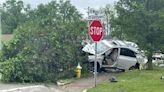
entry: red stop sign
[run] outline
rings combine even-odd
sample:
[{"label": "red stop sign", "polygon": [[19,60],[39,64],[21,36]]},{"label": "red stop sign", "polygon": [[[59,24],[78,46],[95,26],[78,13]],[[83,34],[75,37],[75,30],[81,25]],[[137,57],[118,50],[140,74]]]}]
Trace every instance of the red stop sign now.
[{"label": "red stop sign", "polygon": [[90,24],[88,32],[91,39],[95,42],[97,42],[101,40],[104,34],[104,29],[100,21],[98,20],[93,20]]}]

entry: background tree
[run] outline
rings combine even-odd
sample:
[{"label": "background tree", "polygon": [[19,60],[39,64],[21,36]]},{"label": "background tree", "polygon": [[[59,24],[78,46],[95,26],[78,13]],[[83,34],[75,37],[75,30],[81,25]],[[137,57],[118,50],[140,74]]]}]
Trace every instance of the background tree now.
[{"label": "background tree", "polygon": [[[5,61],[1,64],[2,79],[5,81],[29,82],[40,82],[49,81],[54,82],[59,79],[63,77],[66,77],[73,76],[74,70],[77,65],[78,62],[82,63],[82,61],[86,60],[80,54],[80,47],[82,38],[81,37],[85,34],[82,30],[86,29],[86,25],[85,21],[83,21],[81,16],[75,7],[71,5],[69,1],[65,1],[65,2],[61,0],[58,4],[55,0],[45,5],[41,4],[35,9],[34,10],[30,10],[28,13],[29,20],[22,24],[18,26],[15,32],[14,33],[14,39],[9,43],[4,45],[2,52],[1,61]],[[12,67],[10,68],[8,70],[8,67]]]},{"label": "background tree", "polygon": [[114,19],[116,12],[113,5],[106,4],[108,5],[104,6],[106,7],[99,10],[103,10],[102,11],[104,14],[105,20],[104,20],[106,23],[106,27],[107,29],[106,30],[111,32],[107,34],[109,35],[107,35],[103,38],[110,39],[113,34],[110,33],[114,33],[112,31],[114,30],[112,26],[112,20]]},{"label": "background tree", "polygon": [[117,14],[113,22],[113,27],[118,29],[114,31],[118,32],[119,34],[120,32],[124,39],[133,41],[137,43],[141,48],[142,49],[144,49],[148,58],[148,68],[151,69],[152,69],[152,55],[154,52],[159,50],[162,51],[164,46],[163,44],[164,44],[163,40],[164,34],[163,23],[160,22],[163,21],[163,15],[164,1],[162,0],[119,0],[115,6],[116,11],[117,9]]},{"label": "background tree", "polygon": [[4,3],[3,4],[3,8],[1,12],[2,12],[2,33],[6,34],[10,34],[14,32],[13,31],[16,29],[19,24],[24,23],[27,19],[26,13],[29,8],[30,8],[28,4],[28,7],[25,7],[23,1],[19,0],[18,1],[16,0],[8,0]]}]

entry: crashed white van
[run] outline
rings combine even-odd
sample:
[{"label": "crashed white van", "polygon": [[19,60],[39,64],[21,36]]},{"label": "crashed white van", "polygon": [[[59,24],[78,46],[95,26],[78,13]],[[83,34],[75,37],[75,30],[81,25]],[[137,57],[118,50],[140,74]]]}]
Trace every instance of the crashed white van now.
[{"label": "crashed white van", "polygon": [[[116,40],[101,40],[101,41],[97,43],[97,70],[99,71],[106,68],[111,69],[109,68],[113,69],[126,70],[130,69],[139,68],[139,65],[145,63],[143,55],[138,51],[138,47],[135,43],[126,41]],[[87,53],[89,53],[88,58],[88,62],[90,63],[90,67],[93,69],[95,58],[95,44],[93,43],[88,43],[88,44],[84,46],[82,50]]]}]

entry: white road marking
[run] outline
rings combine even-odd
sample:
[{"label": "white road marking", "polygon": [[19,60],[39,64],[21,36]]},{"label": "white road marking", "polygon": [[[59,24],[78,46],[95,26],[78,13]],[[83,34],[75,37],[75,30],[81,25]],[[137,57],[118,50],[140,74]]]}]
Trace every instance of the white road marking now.
[{"label": "white road marking", "polygon": [[85,89],[81,92],[87,92],[87,89]]},{"label": "white road marking", "polygon": [[38,85],[34,86],[30,86],[24,87],[14,88],[10,89],[0,90],[0,92],[9,92],[16,91],[20,92],[24,90],[30,89],[41,88],[45,88],[45,86],[41,85]]}]

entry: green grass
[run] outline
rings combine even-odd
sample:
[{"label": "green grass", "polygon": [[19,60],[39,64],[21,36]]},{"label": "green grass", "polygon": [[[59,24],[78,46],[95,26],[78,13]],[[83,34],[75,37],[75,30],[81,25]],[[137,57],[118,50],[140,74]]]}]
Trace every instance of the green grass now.
[{"label": "green grass", "polygon": [[164,80],[162,80],[159,78],[163,75],[164,77],[164,68],[156,68],[158,69],[150,70],[140,70],[142,71],[138,70],[130,71],[123,73],[117,74],[115,75],[118,81],[119,82],[113,83],[112,83],[109,81],[105,81],[99,84],[94,88],[89,89],[87,92],[164,92]]}]

